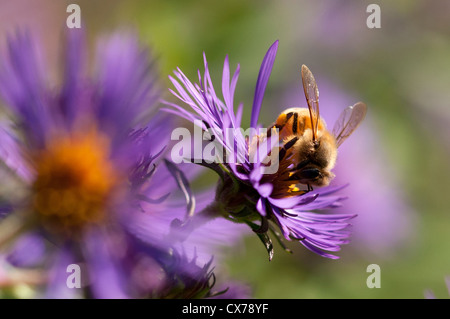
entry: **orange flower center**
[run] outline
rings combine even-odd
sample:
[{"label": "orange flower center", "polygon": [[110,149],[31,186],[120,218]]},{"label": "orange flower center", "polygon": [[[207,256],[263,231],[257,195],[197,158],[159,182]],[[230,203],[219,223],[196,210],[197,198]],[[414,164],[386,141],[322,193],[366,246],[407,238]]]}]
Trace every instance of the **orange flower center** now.
[{"label": "orange flower center", "polygon": [[85,225],[101,221],[104,217],[108,199],[117,181],[117,177],[112,163],[109,158],[109,142],[95,131],[85,133],[53,138],[44,151],[39,152],[35,160],[37,175],[32,187],[33,193],[33,208],[43,222],[45,226],[50,226],[61,231],[79,229]]}]

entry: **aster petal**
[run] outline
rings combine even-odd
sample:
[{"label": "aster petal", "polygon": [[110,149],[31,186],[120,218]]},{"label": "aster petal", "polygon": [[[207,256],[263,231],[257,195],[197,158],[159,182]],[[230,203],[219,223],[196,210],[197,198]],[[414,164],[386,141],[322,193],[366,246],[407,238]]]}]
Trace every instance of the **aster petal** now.
[{"label": "aster petal", "polygon": [[23,181],[27,182],[31,181],[32,174],[24,159],[21,145],[12,132],[10,128],[5,125],[0,123],[0,159],[8,167],[20,177]]},{"label": "aster petal", "polygon": [[[226,82],[222,84],[223,93],[227,103],[224,103],[217,97],[211,79],[205,54],[204,59],[205,70],[203,78],[199,70],[199,84],[193,84],[183,73],[180,68],[173,72],[181,84],[169,75],[169,78],[178,92],[178,94],[171,90],[169,91],[175,96],[183,102],[190,106],[198,116],[194,116],[194,121],[198,119],[209,126],[216,138],[216,142],[220,143],[229,153],[237,156],[236,161],[240,163],[244,162],[243,155],[246,149],[245,144],[245,140],[242,134],[239,130],[235,131],[232,140],[228,139],[223,133],[227,128],[235,128],[236,118],[233,112],[232,101],[240,67],[238,67],[231,81],[231,87],[229,81],[229,72],[228,59],[225,60],[223,77]],[[192,121],[192,116],[187,113],[178,106],[166,102],[164,103],[176,108],[175,109],[181,112],[181,116]]]},{"label": "aster petal", "polygon": [[[170,90],[172,94],[173,94],[182,101],[190,106],[203,118],[208,114],[202,110],[198,105],[202,106],[206,106],[206,102],[203,100],[203,96],[200,94],[199,89],[197,89],[183,73],[179,70],[178,72],[174,70],[174,73],[180,81],[186,88],[189,94],[184,89],[182,85],[176,80],[173,77],[169,76],[170,80],[177,90],[179,94],[178,96],[174,91]],[[208,121],[215,119],[212,117],[204,120]]]},{"label": "aster petal", "polygon": [[347,199],[347,197],[343,196],[319,196],[319,194],[315,194],[315,196],[318,196],[317,199],[311,202],[306,202],[299,206],[294,208],[306,211],[309,210],[314,210],[332,208],[341,206],[341,201]]},{"label": "aster petal", "polygon": [[241,124],[243,112],[243,107],[244,107],[243,103],[240,103],[237,110],[235,118],[236,118],[236,127],[241,127]]},{"label": "aster petal", "polygon": [[[231,103],[232,103],[234,99],[234,94],[237,83],[239,77],[240,69],[240,64],[237,64],[237,66],[235,72],[232,77],[229,92],[230,90],[230,95],[229,99]],[[230,116],[234,113],[230,112]],[[241,125],[236,125],[236,127],[239,127]],[[233,104],[229,104],[231,105]]]},{"label": "aster petal", "polygon": [[431,290],[427,289],[426,289],[424,293],[425,300],[426,299],[437,299],[436,296]]},{"label": "aster petal", "polygon": [[267,216],[266,205],[266,201],[265,199],[261,197],[258,201],[256,205],[256,208],[259,213],[263,216]]},{"label": "aster petal", "polygon": [[254,97],[252,110],[251,117],[250,127],[256,128],[263,99],[265,90],[270,76],[275,59],[278,47],[278,39],[271,46],[267,52],[262,62],[257,81]]},{"label": "aster petal", "polygon": [[32,267],[43,261],[43,258],[45,254],[45,244],[41,235],[34,233],[28,233],[20,238],[15,244],[11,252],[6,256],[6,260],[11,264],[16,267]]},{"label": "aster petal", "polygon": [[272,192],[273,188],[273,185],[268,183],[266,184],[259,185],[256,187],[255,185],[255,188],[263,198],[268,198]]},{"label": "aster petal", "polygon": [[[128,142],[123,145],[120,152],[116,152],[114,160],[121,163],[123,167],[130,167],[128,177],[130,181],[135,189],[145,193],[145,188],[153,174],[156,170],[156,166],[162,158],[162,153],[166,150],[168,142],[168,137],[172,128],[172,121],[166,113],[158,113],[144,126],[132,129],[128,136]],[[161,193],[156,197],[162,197]]]},{"label": "aster petal", "polygon": [[262,170],[254,168],[251,172],[250,171],[249,178],[250,182],[255,185],[259,183],[263,175],[263,174]]},{"label": "aster petal", "polygon": [[229,108],[233,105],[233,101],[231,97],[230,86],[230,79],[229,60],[228,55],[226,55],[224,62],[223,72],[222,77],[222,92],[224,99],[225,105]]},{"label": "aster petal", "polygon": [[125,280],[123,272],[120,272],[115,256],[112,255],[111,250],[112,248],[108,239],[93,231],[86,240],[86,258],[91,280],[91,288],[95,297],[99,299],[124,299],[129,297],[125,292]]},{"label": "aster petal", "polygon": [[19,116],[20,124],[25,131],[30,142],[37,146],[42,146],[45,138],[50,117],[49,112],[49,107],[48,94],[45,87],[45,67],[43,66],[40,54],[40,49],[33,41],[29,33],[25,32],[18,32],[16,36],[8,38],[8,55],[4,58],[4,62],[0,68],[0,94],[10,108]]},{"label": "aster petal", "polygon": [[[202,88],[207,90],[211,96],[212,100],[212,102],[217,101],[219,100],[215,92],[212,82],[205,53],[203,53],[204,63],[204,67],[205,69],[203,78],[204,82],[200,81],[200,86],[201,84]],[[217,113],[218,109],[217,106],[220,106],[220,104],[216,105],[213,103],[209,103],[210,111],[214,114],[217,119],[219,118],[219,114]]]},{"label": "aster petal", "polygon": [[[315,201],[319,195],[317,194],[313,194],[315,195],[310,195],[294,196],[280,199],[276,199],[269,197],[268,199],[271,204],[283,209],[287,209],[299,206],[303,208],[305,206],[303,206]],[[305,210],[307,210],[306,207]]]},{"label": "aster petal", "polygon": [[320,194],[323,198],[323,196],[332,194],[341,190],[349,186],[348,182],[347,184],[333,186],[329,186],[315,189],[313,193],[315,193]]},{"label": "aster petal", "polygon": [[317,248],[313,245],[308,242],[302,241],[300,241],[301,244],[308,249],[313,252],[323,257],[331,259],[338,259],[341,257],[332,254],[326,253],[323,251]]},{"label": "aster petal", "polygon": [[51,268],[49,271],[49,278],[44,297],[46,299],[73,299],[79,297],[80,289],[72,289],[68,288],[67,283],[68,276],[67,267],[70,265],[75,263],[75,260],[71,252],[71,247],[65,243],[57,252],[54,257],[54,260]]},{"label": "aster petal", "polygon": [[[191,233],[187,239],[183,242],[175,243],[174,247],[179,251],[183,251],[188,258],[193,258],[196,252],[198,259],[198,264],[204,264],[210,260],[211,256],[213,256],[216,263],[223,259],[223,253],[220,248],[228,246],[235,246],[243,237],[249,233],[249,229],[245,225],[241,225],[229,222],[229,221],[217,218],[217,219],[205,221],[203,226],[198,227],[195,231]],[[177,213],[173,207],[171,212],[172,216]]]},{"label": "aster petal", "polygon": [[162,101],[166,104],[171,106],[175,108],[175,110],[168,108],[161,108],[161,111],[174,114],[182,117],[188,120],[189,121],[193,122],[198,119],[193,115],[177,105],[174,104],[166,101]]},{"label": "aster petal", "polygon": [[[326,221],[347,220],[353,219],[358,215],[354,214],[349,214],[323,213],[317,213],[311,212],[303,211],[302,210],[301,215],[302,218],[326,222]],[[292,210],[287,210],[288,212]]]},{"label": "aster petal", "polygon": [[236,127],[236,119],[234,113],[234,108],[233,104],[235,87],[239,76],[240,67],[239,64],[234,74],[230,86],[230,79],[229,60],[227,55],[225,59],[223,71],[222,84],[222,91],[226,107],[228,113],[228,117],[230,120],[231,127]]},{"label": "aster petal", "polygon": [[173,127],[173,119],[164,113],[158,112],[144,125],[141,128],[132,130],[135,132],[139,130],[145,134],[140,134],[138,141],[135,141],[140,149],[140,154],[148,154],[155,158],[159,158],[160,156],[161,150],[165,149],[168,143],[169,137]]},{"label": "aster petal", "polygon": [[68,29],[66,33],[67,38],[67,42],[65,50],[65,65],[64,80],[59,103],[60,110],[67,124],[71,126],[78,112],[82,107],[81,98],[83,95],[82,91],[83,87],[83,73],[86,59],[85,40],[84,28],[75,29]]},{"label": "aster petal", "polygon": [[135,35],[123,33],[125,34],[116,34],[100,42],[97,52],[97,60],[100,67],[99,71],[98,88],[99,93],[97,107],[95,112],[102,129],[107,132],[112,136],[114,141],[121,141],[120,136],[126,136],[126,129],[133,126],[135,121],[143,112],[148,105],[153,105],[156,100],[155,81],[152,77],[152,72],[148,72],[153,68],[148,58],[148,52],[140,46]]},{"label": "aster petal", "polygon": [[340,251],[340,245],[350,242],[347,239],[350,234],[348,220],[354,217],[354,215],[345,215],[341,214],[337,215],[329,214],[307,213],[297,212],[297,216],[282,216],[279,210],[274,209],[275,216],[279,225],[281,226],[284,235],[288,240],[291,236],[298,239],[308,249],[325,257],[334,259],[339,257],[323,252],[323,250],[330,251]]}]

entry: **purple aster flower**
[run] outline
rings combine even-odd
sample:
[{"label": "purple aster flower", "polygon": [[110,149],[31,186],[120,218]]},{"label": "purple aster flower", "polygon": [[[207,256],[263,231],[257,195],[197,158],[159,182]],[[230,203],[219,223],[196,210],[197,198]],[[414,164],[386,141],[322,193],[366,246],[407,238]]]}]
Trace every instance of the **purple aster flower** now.
[{"label": "purple aster flower", "polygon": [[[173,193],[169,200],[156,203],[145,203],[145,210],[152,213],[136,215],[137,221],[133,233],[140,235],[143,239],[153,235],[160,238],[174,232],[174,237],[183,236],[178,231],[177,225],[182,224],[188,220],[190,215],[206,210],[214,196],[215,190],[211,188],[199,191],[194,195],[188,183],[183,184],[178,194],[174,194],[174,184],[166,182],[173,180],[173,176],[182,173],[187,181],[194,180],[202,171],[202,167],[182,163],[177,165],[159,165],[154,175],[147,191],[155,197],[160,197],[169,193]],[[198,219],[202,219],[195,231],[181,241],[171,237],[174,248],[184,253],[190,259],[195,259],[201,264],[207,264],[213,254],[216,265],[220,260],[222,256],[220,247],[227,246],[232,246],[238,243],[247,232],[248,228],[243,225],[230,223],[223,219],[202,218],[196,215]],[[151,232],[146,231],[155,223],[161,226]],[[179,182],[183,183],[180,177]],[[149,237],[147,241],[151,241]]]},{"label": "purple aster flower", "polygon": [[[228,55],[225,59],[222,80],[222,88],[223,100],[219,99],[213,86],[205,55],[204,59],[205,73],[198,72],[199,82],[194,84],[179,69],[174,72],[177,79],[169,77],[178,92],[170,90],[177,98],[192,108],[193,112],[189,112],[177,104],[166,102],[171,108],[166,108],[168,112],[176,113],[193,122],[209,133],[210,140],[223,150],[221,163],[192,157],[191,161],[209,167],[218,173],[221,178],[217,187],[215,201],[202,213],[213,216],[221,215],[232,221],[249,225],[265,244],[271,260],[273,254],[272,243],[267,231],[270,231],[280,240],[279,228],[284,239],[298,241],[308,249],[322,256],[330,258],[339,258],[326,251],[334,252],[339,251],[342,244],[348,243],[349,231],[349,220],[355,215],[312,212],[339,206],[343,196],[331,195],[341,187],[327,187],[309,192],[299,189],[295,181],[289,180],[292,164],[289,159],[292,154],[288,152],[283,153],[283,146],[277,138],[259,132],[258,119],[266,86],[274,63],[278,45],[278,40],[269,49],[264,58],[258,76],[252,108],[249,135],[245,136],[240,128],[243,109],[242,103],[235,114],[233,100],[240,69],[239,64],[234,74],[230,75]],[[273,170],[273,163],[278,163],[278,169]],[[271,156],[279,150],[280,156]],[[231,130],[232,134],[226,134]]]},{"label": "purple aster flower", "polygon": [[[169,237],[162,230],[168,228],[166,219],[154,215],[162,213],[153,208],[163,204],[177,185],[175,181],[157,173],[156,162],[164,149],[170,126],[166,116],[150,114],[157,97],[156,82],[153,76],[154,71],[146,49],[141,47],[136,37],[130,33],[117,33],[100,41],[97,50],[96,77],[89,78],[85,74],[84,32],[74,29],[67,32],[68,40],[64,58],[65,70],[61,87],[50,87],[45,75],[46,67],[39,58],[39,47],[29,33],[18,33],[8,41],[8,52],[1,58],[0,73],[0,95],[14,120],[0,127],[0,158],[22,186],[0,204],[0,252],[13,267],[41,269],[47,298],[89,297],[100,298],[208,296],[213,281],[211,262],[200,264],[195,256],[188,258],[185,254],[174,249]],[[81,272],[83,289],[69,289],[67,282],[69,265],[79,265]],[[185,213],[186,201],[171,210]],[[154,185],[166,185],[163,193],[155,191]],[[147,221],[145,229],[140,222]]]}]

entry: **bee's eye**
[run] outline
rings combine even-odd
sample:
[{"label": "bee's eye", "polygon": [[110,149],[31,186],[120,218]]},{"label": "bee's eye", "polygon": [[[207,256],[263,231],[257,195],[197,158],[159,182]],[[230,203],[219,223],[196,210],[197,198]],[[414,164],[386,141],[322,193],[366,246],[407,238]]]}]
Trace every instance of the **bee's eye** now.
[{"label": "bee's eye", "polygon": [[314,179],[321,175],[319,170],[316,168],[309,168],[311,169],[306,169],[302,170],[299,174],[301,178],[306,179]]}]

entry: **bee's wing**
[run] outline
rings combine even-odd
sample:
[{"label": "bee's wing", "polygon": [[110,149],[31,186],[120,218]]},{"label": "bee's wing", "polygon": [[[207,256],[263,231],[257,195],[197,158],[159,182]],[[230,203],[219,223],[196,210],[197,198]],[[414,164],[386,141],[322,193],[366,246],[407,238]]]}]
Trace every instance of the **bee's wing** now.
[{"label": "bee's wing", "polygon": [[336,146],[338,147],[342,144],[344,140],[348,138],[359,125],[365,117],[367,110],[367,105],[361,102],[359,102],[351,106],[347,107],[341,114],[335,124],[332,132],[335,137],[336,141]]},{"label": "bee's wing", "polygon": [[302,75],[302,79],[304,91],[308,106],[310,114],[313,135],[313,139],[315,142],[317,135],[318,124],[319,118],[319,91],[314,77],[312,73],[306,65],[302,65],[301,71]]}]

